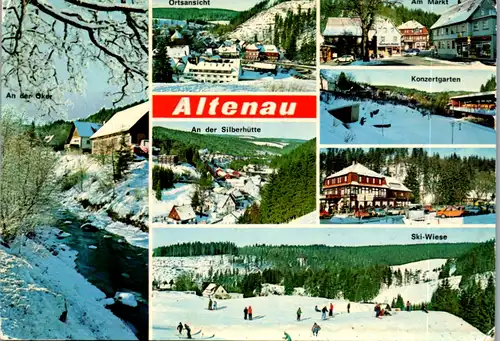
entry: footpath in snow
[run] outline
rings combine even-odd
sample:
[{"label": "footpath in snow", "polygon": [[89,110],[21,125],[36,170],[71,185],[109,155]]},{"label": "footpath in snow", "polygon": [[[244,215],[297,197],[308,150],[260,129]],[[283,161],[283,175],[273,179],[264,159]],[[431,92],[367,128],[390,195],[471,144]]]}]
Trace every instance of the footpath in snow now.
[{"label": "footpath in snow", "polygon": [[[336,98],[329,103],[321,102],[320,111],[320,140],[322,144],[389,144],[393,143],[410,144],[496,144],[496,133],[494,129],[463,120],[437,115],[425,115],[417,110],[401,105],[386,103],[379,103],[366,100],[358,101]],[[357,103],[360,105],[359,118],[365,117],[366,121],[362,126],[360,121],[352,123],[345,124],[328,113],[329,110]],[[390,128],[378,128],[373,125],[385,125],[390,124]],[[369,113],[377,111],[376,115],[372,118]]]},{"label": "footpath in snow", "polygon": [[[347,313],[347,301],[301,296],[271,296],[240,299],[218,300],[218,310],[210,312],[207,308],[209,299],[178,292],[153,292],[151,317],[153,327],[152,338],[158,340],[177,339],[178,335],[175,328],[179,322],[188,324],[194,333],[200,331],[193,339],[211,338],[215,340],[282,340],[285,330],[293,340],[361,340],[412,341],[422,340],[431,341],[483,341],[485,335],[461,319],[445,312],[436,312],[432,311],[427,314],[421,311],[407,312],[393,312],[393,316],[386,316],[381,319],[375,318],[372,304],[351,303],[350,313]],[[315,306],[329,305],[331,301],[334,305],[335,316],[325,321],[321,321],[321,314],[314,311]],[[252,306],[254,319],[250,321],[243,319],[243,308]],[[317,337],[312,335],[311,328],[315,321],[322,328]],[[296,321],[295,311],[300,307],[303,312],[302,321]]]}]

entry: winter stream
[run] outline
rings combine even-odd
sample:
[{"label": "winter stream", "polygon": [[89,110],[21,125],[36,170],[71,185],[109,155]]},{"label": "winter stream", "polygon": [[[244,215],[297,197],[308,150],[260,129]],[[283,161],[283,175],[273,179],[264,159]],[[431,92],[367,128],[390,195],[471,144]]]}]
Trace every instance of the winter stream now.
[{"label": "winter stream", "polygon": [[77,270],[91,283],[105,293],[107,297],[114,297],[117,292],[124,292],[134,294],[138,306],[134,307],[118,302],[108,307],[115,315],[126,322],[139,339],[148,339],[148,250],[128,244],[124,238],[110,233],[102,229],[98,229],[79,220],[67,211],[61,211],[56,214],[57,221],[56,227],[71,235],[65,238],[63,242],[78,253],[76,261]]}]

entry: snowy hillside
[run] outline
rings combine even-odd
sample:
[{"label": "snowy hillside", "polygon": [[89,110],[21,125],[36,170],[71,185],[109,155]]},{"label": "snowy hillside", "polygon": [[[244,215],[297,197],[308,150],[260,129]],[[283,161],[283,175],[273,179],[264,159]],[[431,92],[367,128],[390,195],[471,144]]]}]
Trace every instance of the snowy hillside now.
[{"label": "snowy hillside", "polygon": [[[494,144],[496,140],[496,133],[494,129],[489,128],[463,120],[458,120],[453,118],[436,115],[424,115],[418,111],[405,106],[388,103],[378,103],[370,101],[358,101],[336,98],[327,103],[322,101],[320,112],[320,140],[322,144],[343,144],[350,143],[361,144],[365,143],[372,144],[406,143],[411,144],[451,144],[453,135],[453,144]],[[354,104],[360,103],[360,120],[363,116],[367,119],[363,126],[360,121],[348,124],[344,124],[329,114],[328,110]],[[373,124],[391,124],[391,128],[375,128]],[[378,110],[378,115],[371,118],[370,113]]]},{"label": "snowy hillside", "polygon": [[105,229],[112,233],[125,237],[130,244],[144,248],[148,248],[148,233],[143,231],[139,227],[144,230],[148,222],[148,186],[149,170],[147,161],[133,162],[123,180],[115,184],[112,182],[110,165],[103,165],[97,158],[90,155],[74,155],[68,154],[61,157],[59,167],[56,171],[58,176],[70,176],[80,172],[84,174],[81,181],[79,181],[62,195],[61,204],[62,208],[67,209],[81,220],[86,220],[91,224],[96,227]]},{"label": "snowy hillside", "polygon": [[[274,28],[275,15],[285,16],[287,11],[291,10],[296,14],[299,8],[304,12],[315,7],[315,1],[305,0],[293,0],[291,1],[287,1],[262,11],[239,26],[230,34],[230,38],[233,38],[246,41],[253,41],[256,35],[259,40],[265,41],[269,34],[269,30]],[[298,41],[298,46],[300,46],[300,38]]]},{"label": "snowy hillside", "polygon": [[[213,340],[282,340],[284,330],[295,340],[373,340],[376,332],[376,340],[393,341],[415,341],[419,340],[436,341],[483,341],[485,336],[478,330],[459,318],[447,313],[430,311],[428,315],[421,311],[409,312],[393,312],[393,316],[385,316],[381,319],[375,319],[372,304],[351,303],[350,314],[347,313],[347,301],[297,296],[272,296],[241,299],[218,300],[218,311],[207,311],[208,299],[177,292],[153,292],[151,316],[153,328],[152,338],[162,340],[177,338],[175,328],[179,321],[189,324],[194,334],[200,331],[193,339],[202,339],[214,335]],[[314,312],[314,306],[329,305],[331,301],[334,305],[335,317],[322,322],[320,313]],[[243,319],[243,307],[252,306],[254,319],[250,321]],[[317,337],[312,336],[311,327],[315,321],[322,328]],[[295,311],[300,307],[303,312],[302,321],[296,321]]]},{"label": "snowy hillside", "polygon": [[[0,315],[0,334],[3,339],[9,338],[18,339],[82,339],[117,340],[135,340],[135,336],[122,320],[105,308],[106,304],[115,303],[111,297],[107,299],[105,294],[87,281],[84,277],[75,270],[74,252],[60,244],[57,255],[51,254],[46,248],[27,238],[22,244],[18,239],[10,248],[0,247]],[[65,321],[63,311],[67,311]]]}]

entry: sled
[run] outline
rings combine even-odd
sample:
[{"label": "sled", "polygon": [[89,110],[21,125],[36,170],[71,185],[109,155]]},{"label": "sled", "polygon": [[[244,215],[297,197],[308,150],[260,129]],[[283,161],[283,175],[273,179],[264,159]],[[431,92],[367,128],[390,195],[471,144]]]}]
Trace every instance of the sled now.
[{"label": "sled", "polygon": [[374,124],[373,126],[377,128],[390,128],[391,126],[391,124]]}]

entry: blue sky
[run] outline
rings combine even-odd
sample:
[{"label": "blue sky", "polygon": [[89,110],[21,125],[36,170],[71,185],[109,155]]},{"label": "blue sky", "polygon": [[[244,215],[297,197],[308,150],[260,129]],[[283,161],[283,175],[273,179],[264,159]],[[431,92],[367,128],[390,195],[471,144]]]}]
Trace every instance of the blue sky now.
[{"label": "blue sky", "polygon": [[[417,69],[409,67],[387,69],[378,67],[379,68],[366,68],[358,70],[321,70],[331,77],[343,71],[354,76],[355,80],[359,82],[375,85],[387,85],[396,86],[420,90],[430,92],[453,91],[464,91],[479,92],[481,85],[485,83],[493,75],[495,75],[495,69],[490,70],[478,69],[456,69],[450,70],[449,68],[435,69],[421,68]],[[411,82],[412,76],[419,77],[459,77],[462,81],[456,83],[448,82],[440,84],[436,82]]]},{"label": "blue sky", "polygon": [[[451,155],[454,153],[462,157],[475,155],[495,159],[496,157],[496,148],[423,148],[430,154],[438,154],[442,157]],[[328,150],[322,147],[321,152],[325,152]],[[369,148],[360,148],[368,152]],[[412,148],[407,148],[411,151]]]},{"label": "blue sky", "polygon": [[428,241],[413,241],[410,236],[414,233],[425,233],[444,234],[448,236],[447,242],[451,243],[464,242],[480,242],[495,238],[495,228],[450,228],[446,229],[432,228],[280,228],[184,228],[172,228],[153,228],[152,241],[154,247],[179,243],[199,241],[204,242],[227,241],[233,242],[239,246],[250,245],[257,243],[274,244],[286,244],[305,245],[318,244],[350,246],[375,245],[410,244],[425,243]]},{"label": "blue sky", "polygon": [[[210,6],[197,6],[200,8],[204,7],[207,8],[218,8],[234,10],[239,11],[243,11],[249,9],[257,3],[261,2],[263,0],[210,0]],[[195,7],[193,6],[169,6],[169,0],[153,0],[153,7],[186,7],[184,8]]]},{"label": "blue sky", "polygon": [[221,134],[221,128],[230,126],[235,128],[248,127],[255,127],[261,128],[261,133],[241,133],[233,134],[225,133],[225,134],[242,136],[251,135],[256,137],[281,138],[289,138],[309,140],[314,138],[316,135],[316,122],[291,122],[287,121],[273,122],[255,122],[232,120],[233,121],[223,122],[218,121],[216,122],[199,121],[183,122],[155,122],[155,126],[160,126],[171,129],[191,131],[193,127],[200,128],[204,134],[206,127],[218,128],[216,134]]}]

